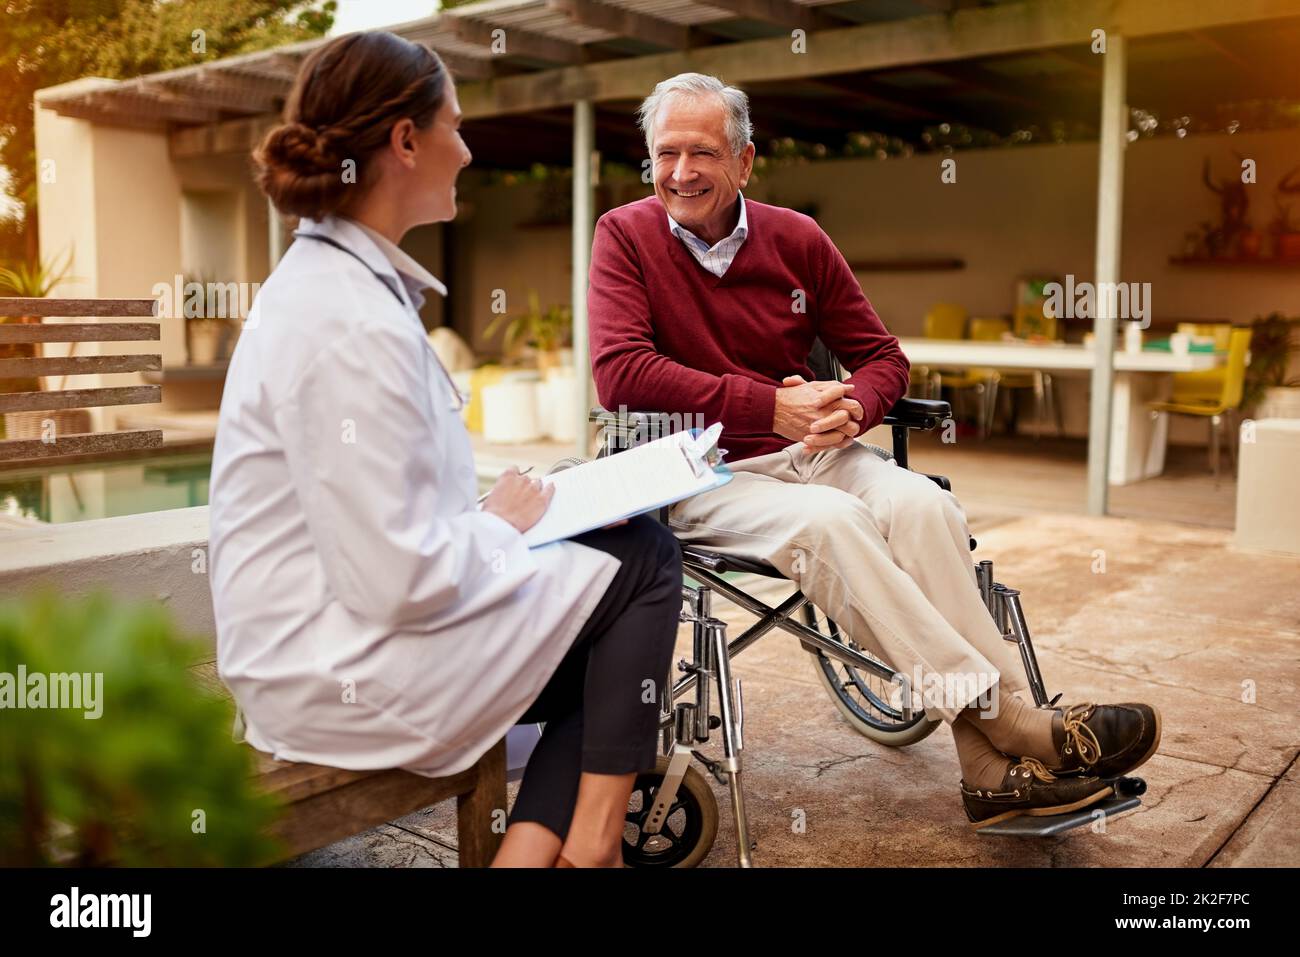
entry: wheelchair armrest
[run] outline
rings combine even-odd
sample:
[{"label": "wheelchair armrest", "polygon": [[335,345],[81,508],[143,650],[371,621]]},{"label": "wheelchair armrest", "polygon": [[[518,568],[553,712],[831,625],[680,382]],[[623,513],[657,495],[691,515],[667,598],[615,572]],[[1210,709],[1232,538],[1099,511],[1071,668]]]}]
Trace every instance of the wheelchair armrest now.
[{"label": "wheelchair armrest", "polygon": [[926,431],[934,429],[951,416],[951,404],[946,401],[904,397],[899,399],[882,420],[882,424]]},{"label": "wheelchair armrest", "polygon": [[630,431],[643,426],[647,427],[667,425],[672,419],[669,413],[646,411],[626,411],[622,413],[609,411],[601,407],[593,407],[589,412],[588,422],[606,426],[621,427]]},{"label": "wheelchair armrest", "polygon": [[624,449],[635,447],[653,439],[661,438],[671,434],[680,423],[680,418],[669,413],[648,411],[627,411],[613,412],[596,406],[589,411],[588,421],[599,425],[603,431],[604,438],[600,455],[614,454]]}]

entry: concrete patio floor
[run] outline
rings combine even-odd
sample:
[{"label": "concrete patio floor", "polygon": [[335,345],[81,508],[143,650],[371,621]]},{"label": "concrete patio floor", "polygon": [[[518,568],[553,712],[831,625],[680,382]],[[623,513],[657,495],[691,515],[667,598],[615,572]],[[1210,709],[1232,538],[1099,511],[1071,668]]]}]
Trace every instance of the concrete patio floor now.
[{"label": "concrete patio floor", "polygon": [[[1104,834],[1083,828],[1053,839],[980,838],[965,821],[956,784],[960,776],[950,733],[945,726],[906,750],[885,748],[856,734],[841,718],[814,674],[812,658],[789,635],[771,633],[733,661],[734,672],[745,681],[747,798],[757,866],[1298,866],[1300,856],[1300,558],[1242,552],[1232,547],[1227,530],[1127,519],[1045,514],[1026,517],[970,508],[971,528],[981,544],[976,557],[994,559],[998,580],[1020,589],[1049,694],[1065,691],[1063,702],[1147,700],[1162,710],[1164,725],[1161,750],[1140,772],[1150,786],[1141,808],[1108,822]],[[456,866],[454,805],[448,802],[297,859],[297,866]],[[725,790],[711,781],[721,809],[719,837],[704,866],[729,867],[737,860]],[[738,631],[749,617],[720,600],[714,610]],[[774,601],[789,585],[754,583]],[[1104,551],[1105,573],[1093,573],[1098,550]],[[800,811],[807,827],[799,833],[792,825]]]}]

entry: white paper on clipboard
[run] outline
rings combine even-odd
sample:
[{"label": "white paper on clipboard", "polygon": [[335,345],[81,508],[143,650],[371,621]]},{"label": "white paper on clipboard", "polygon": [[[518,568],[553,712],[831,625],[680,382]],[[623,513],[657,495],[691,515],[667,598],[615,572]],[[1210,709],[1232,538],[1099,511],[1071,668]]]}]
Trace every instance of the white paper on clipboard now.
[{"label": "white paper on clipboard", "polygon": [[555,487],[555,494],[543,518],[523,535],[528,547],[537,547],[638,515],[724,485],[731,479],[731,473],[723,464],[710,464],[721,429],[719,423],[702,432],[695,430],[675,433],[658,440],[546,476],[542,481]]}]

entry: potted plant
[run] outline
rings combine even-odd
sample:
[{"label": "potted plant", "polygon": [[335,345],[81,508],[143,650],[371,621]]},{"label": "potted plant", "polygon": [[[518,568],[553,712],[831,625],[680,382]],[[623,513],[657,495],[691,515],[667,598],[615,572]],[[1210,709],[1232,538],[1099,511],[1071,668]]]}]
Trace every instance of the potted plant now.
[{"label": "potted plant", "polygon": [[[207,299],[206,292],[214,281],[206,272],[185,276],[182,301],[178,306],[185,320],[187,360],[190,365],[210,365],[222,358],[232,331],[232,324],[227,318],[207,315]],[[197,304],[190,293],[196,286],[198,290]]]},{"label": "potted plant", "polygon": [[[16,268],[0,268],[0,295],[24,298],[45,298],[60,283],[69,279],[67,273],[73,260],[71,248],[61,266],[54,263],[19,264]],[[89,411],[84,409],[56,411],[6,413],[0,420],[0,437],[14,438],[41,438],[41,420],[54,419],[58,434],[89,431]],[[40,376],[0,379],[0,394],[39,391],[43,388]],[[0,343],[0,358],[39,358],[41,353],[40,343]],[[43,321],[37,316],[0,317],[0,323],[39,324]]]},{"label": "potted plant", "polygon": [[[24,696],[26,706],[7,710],[0,726],[0,865],[244,866],[268,861],[276,849],[265,832],[275,816],[275,803],[252,785],[252,751],[231,739],[232,707],[202,688],[192,676],[191,667],[209,648],[179,634],[167,610],[155,602],[120,603],[105,595],[75,599],[48,592],[0,602],[0,673],[25,679],[10,686],[10,694]],[[42,705],[33,704],[37,686],[44,685]]]},{"label": "potted plant", "polygon": [[1278,184],[1275,199],[1276,215],[1272,225],[1272,231],[1274,235],[1274,254],[1276,258],[1287,260],[1300,260],[1300,220],[1295,211],[1298,204],[1290,199],[1300,194],[1300,166],[1286,174]]},{"label": "potted plant", "polygon": [[537,368],[546,376],[551,370],[564,365],[563,350],[569,343],[572,332],[572,309],[567,305],[553,304],[542,310],[537,290],[529,290],[527,310],[515,316],[500,315],[485,329],[485,336],[491,338],[504,325],[503,348],[508,355],[515,352],[523,345],[535,351]]},{"label": "potted plant", "polygon": [[1295,331],[1300,322],[1300,318],[1291,318],[1276,312],[1253,321],[1250,348],[1250,363],[1246,370],[1242,404],[1246,407],[1254,407],[1256,418],[1278,417],[1300,419],[1300,378],[1288,377],[1290,363],[1295,350]]},{"label": "potted plant", "polygon": [[557,405],[555,398],[557,389],[564,389],[564,375],[571,371],[571,356],[566,359],[565,353],[572,334],[572,310],[567,305],[553,304],[543,310],[537,290],[529,290],[527,309],[514,316],[502,315],[493,320],[484,332],[489,339],[504,325],[503,345],[506,356],[516,358],[525,347],[533,353],[541,381],[534,372],[529,382],[525,373],[505,372],[502,381],[483,389],[483,434],[490,441],[531,441],[556,432],[553,420]]}]

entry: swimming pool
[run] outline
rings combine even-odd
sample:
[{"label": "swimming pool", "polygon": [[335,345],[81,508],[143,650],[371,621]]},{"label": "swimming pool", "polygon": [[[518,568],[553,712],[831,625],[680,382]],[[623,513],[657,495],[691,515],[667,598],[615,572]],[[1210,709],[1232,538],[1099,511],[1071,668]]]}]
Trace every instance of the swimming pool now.
[{"label": "swimming pool", "polygon": [[[204,505],[208,504],[212,452],[191,452],[113,462],[0,471],[0,515],[14,515],[55,523],[72,522]],[[480,492],[488,491],[493,482],[480,477],[478,484]]]},{"label": "swimming pool", "polygon": [[166,510],[207,504],[211,459],[211,452],[191,452],[113,462],[51,467],[39,466],[29,469],[0,472],[0,513],[32,518],[47,522],[62,523]]}]

